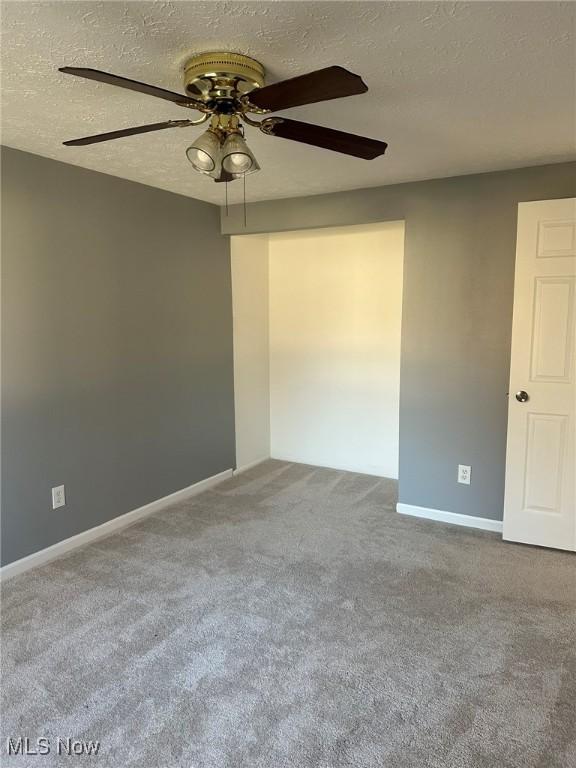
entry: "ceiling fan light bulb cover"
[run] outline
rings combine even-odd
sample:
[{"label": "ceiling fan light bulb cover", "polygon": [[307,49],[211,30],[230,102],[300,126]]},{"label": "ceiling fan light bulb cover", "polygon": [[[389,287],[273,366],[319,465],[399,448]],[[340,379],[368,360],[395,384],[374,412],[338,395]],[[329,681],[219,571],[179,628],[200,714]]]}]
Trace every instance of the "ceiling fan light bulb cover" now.
[{"label": "ceiling fan light bulb cover", "polygon": [[202,173],[208,174],[216,169],[220,164],[220,159],[221,153],[219,137],[215,132],[209,129],[202,134],[186,151],[187,158],[196,170]]},{"label": "ceiling fan light bulb cover", "polygon": [[261,169],[258,163],[254,157],[252,165],[248,171],[243,174],[238,174],[238,176],[240,176],[244,175],[244,176],[252,174],[261,170]]},{"label": "ceiling fan light bulb cover", "polygon": [[222,166],[224,170],[236,176],[242,175],[253,172],[260,169],[253,154],[247,145],[243,137],[238,133],[231,133],[227,137],[222,148]]},{"label": "ceiling fan light bulb cover", "polygon": [[190,146],[187,151],[187,157],[195,169],[203,173],[207,173],[213,170],[215,166],[213,158],[202,150]]}]

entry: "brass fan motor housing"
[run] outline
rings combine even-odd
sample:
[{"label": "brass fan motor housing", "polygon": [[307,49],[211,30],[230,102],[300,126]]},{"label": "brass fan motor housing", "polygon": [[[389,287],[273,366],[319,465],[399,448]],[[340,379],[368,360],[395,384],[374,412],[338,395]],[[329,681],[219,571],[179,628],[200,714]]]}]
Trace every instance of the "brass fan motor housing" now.
[{"label": "brass fan motor housing", "polygon": [[237,98],[263,86],[265,81],[265,71],[263,66],[257,61],[245,55],[227,52],[209,52],[193,56],[186,63],[184,67],[184,86],[187,93],[196,98],[200,97],[205,100]]}]

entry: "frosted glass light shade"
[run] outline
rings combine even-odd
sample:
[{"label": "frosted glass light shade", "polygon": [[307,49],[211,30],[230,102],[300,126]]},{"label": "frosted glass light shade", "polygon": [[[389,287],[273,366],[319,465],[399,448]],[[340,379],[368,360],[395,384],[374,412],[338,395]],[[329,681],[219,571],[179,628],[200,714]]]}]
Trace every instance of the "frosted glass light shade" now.
[{"label": "frosted glass light shade", "polygon": [[208,174],[216,169],[220,162],[221,152],[219,136],[213,131],[209,129],[205,132],[185,151],[188,159],[196,170],[204,174]]},{"label": "frosted glass light shade", "polygon": [[222,168],[235,176],[239,176],[259,170],[259,167],[254,156],[248,147],[243,137],[238,133],[231,133],[226,138],[222,148]]}]

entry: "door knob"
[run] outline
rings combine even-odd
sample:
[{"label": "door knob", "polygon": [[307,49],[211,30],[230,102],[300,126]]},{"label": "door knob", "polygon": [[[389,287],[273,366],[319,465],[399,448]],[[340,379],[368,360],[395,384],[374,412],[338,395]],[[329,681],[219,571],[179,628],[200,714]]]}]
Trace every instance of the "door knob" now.
[{"label": "door knob", "polygon": [[518,402],[525,402],[529,400],[529,396],[527,392],[523,390],[516,392],[515,397]]}]

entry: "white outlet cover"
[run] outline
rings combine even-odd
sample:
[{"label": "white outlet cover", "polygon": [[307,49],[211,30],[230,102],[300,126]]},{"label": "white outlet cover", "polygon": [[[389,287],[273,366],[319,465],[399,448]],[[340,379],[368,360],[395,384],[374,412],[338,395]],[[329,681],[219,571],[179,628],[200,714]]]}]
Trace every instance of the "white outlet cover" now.
[{"label": "white outlet cover", "polygon": [[458,483],[470,485],[471,481],[471,466],[465,465],[458,465]]},{"label": "white outlet cover", "polygon": [[52,488],[52,509],[56,509],[60,507],[65,506],[65,486],[63,485]]}]

